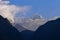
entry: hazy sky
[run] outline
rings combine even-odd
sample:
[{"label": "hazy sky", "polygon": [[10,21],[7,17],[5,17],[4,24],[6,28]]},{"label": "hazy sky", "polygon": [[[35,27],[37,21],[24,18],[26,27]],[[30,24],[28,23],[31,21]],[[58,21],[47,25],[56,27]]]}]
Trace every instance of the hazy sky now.
[{"label": "hazy sky", "polygon": [[33,14],[37,13],[41,15],[46,18],[50,18],[56,16],[60,16],[60,0],[10,0],[11,4],[14,4],[18,6],[30,6],[31,8],[29,12],[26,14],[30,16]]}]

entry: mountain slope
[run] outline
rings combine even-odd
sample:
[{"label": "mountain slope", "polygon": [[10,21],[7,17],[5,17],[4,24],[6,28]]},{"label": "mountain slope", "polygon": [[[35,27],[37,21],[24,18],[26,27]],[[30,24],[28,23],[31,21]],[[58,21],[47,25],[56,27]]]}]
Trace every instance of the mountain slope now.
[{"label": "mountain slope", "polygon": [[21,40],[21,37],[23,36],[21,36],[19,31],[11,25],[9,21],[1,16],[0,17],[0,40]]},{"label": "mountain slope", "polygon": [[34,35],[34,38],[32,39],[37,40],[60,40],[60,18],[57,18],[59,19],[49,21],[45,24],[39,27],[36,31]]}]

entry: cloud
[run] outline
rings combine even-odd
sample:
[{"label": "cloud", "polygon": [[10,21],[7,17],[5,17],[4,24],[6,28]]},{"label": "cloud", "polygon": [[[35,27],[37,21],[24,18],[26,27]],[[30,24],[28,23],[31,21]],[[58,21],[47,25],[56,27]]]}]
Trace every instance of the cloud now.
[{"label": "cloud", "polygon": [[8,1],[4,1],[0,0],[0,15],[1,15],[6,18],[11,22],[14,23],[14,18],[17,13],[20,12],[26,13],[29,9],[30,11],[30,6],[19,6],[13,5],[9,5],[10,2]]},{"label": "cloud", "polygon": [[[39,15],[32,16],[32,18],[25,18],[25,17],[22,17],[22,18],[16,18],[15,21],[16,23],[29,30],[31,30],[31,31],[36,31],[38,27],[46,23],[46,20],[44,18],[39,16]],[[35,19],[34,18],[35,18]],[[33,20],[34,19],[34,20]],[[19,31],[20,31],[20,30]]]},{"label": "cloud", "polygon": [[13,21],[11,22],[14,22],[14,15],[12,14],[15,14],[18,10],[19,9],[15,6],[11,5],[12,6],[8,5],[0,5],[0,15],[1,15],[6,18]]},{"label": "cloud", "polygon": [[55,16],[55,17],[48,19],[48,21],[55,20],[59,18],[60,18],[59,16]]},{"label": "cloud", "polygon": [[[37,15],[33,16],[33,18],[25,18],[24,16],[23,18],[20,17],[20,18],[15,18],[15,16],[17,14],[23,13],[23,15],[24,15],[31,10],[32,7],[31,6],[16,6],[16,5],[9,5],[10,2],[9,1],[2,1],[2,0],[0,0],[0,15],[2,15],[4,18],[7,18],[11,23],[17,23],[25,28],[29,30],[35,31],[40,25],[44,24],[45,22],[44,18],[42,16]],[[19,28],[16,27],[18,30]],[[34,20],[33,19],[34,18]],[[14,18],[15,18],[15,19]]]},{"label": "cloud", "polygon": [[0,0],[0,4],[8,4],[11,3],[7,0],[4,1]]}]

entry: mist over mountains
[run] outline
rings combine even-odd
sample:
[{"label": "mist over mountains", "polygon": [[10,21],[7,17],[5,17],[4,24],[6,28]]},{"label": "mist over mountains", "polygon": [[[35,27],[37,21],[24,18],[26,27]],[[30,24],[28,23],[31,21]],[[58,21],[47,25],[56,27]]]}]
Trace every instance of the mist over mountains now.
[{"label": "mist over mountains", "polygon": [[[26,18],[26,17],[19,17],[15,19],[15,24],[14,24],[17,29],[22,29],[21,31],[28,29],[27,30],[36,31],[39,28],[39,26],[44,25],[47,22],[49,21],[55,20],[57,19],[60,18],[60,17],[57,16],[56,17],[51,18],[47,20],[40,16],[40,15],[34,15],[31,18]],[[22,27],[19,27],[19,26],[22,26]],[[15,24],[16,24],[16,25]],[[20,30],[19,30],[20,31]]]},{"label": "mist over mountains", "polygon": [[[35,30],[41,25],[45,24],[45,23],[48,21],[44,19],[46,18],[44,18],[40,15],[36,14],[31,17],[32,18],[20,17],[16,17],[16,13],[17,14],[20,14],[21,11],[22,13],[22,14],[26,14],[26,12],[27,12],[32,8],[28,6],[17,6],[13,4],[10,4],[10,1],[6,0],[4,1],[0,0],[0,15],[4,16],[3,17],[8,19],[12,24],[12,25],[16,25],[15,26],[20,32],[20,30],[19,26],[23,26],[21,28],[21,32],[23,28],[24,31],[25,29],[33,31],[37,31]],[[50,20],[50,19],[49,18],[49,20]],[[16,26],[17,26],[18,27],[16,27]],[[19,13],[18,13],[18,12],[19,12]]]},{"label": "mist over mountains", "polygon": [[[24,6],[20,7],[15,5],[9,4],[10,2],[6,0],[7,1],[4,1],[0,0],[0,16],[1,14],[0,19],[0,40],[60,40],[60,17],[58,17],[58,16],[47,20],[40,15],[36,14],[35,14],[31,17],[30,18],[26,17],[22,16],[24,17],[16,17],[16,14],[21,14],[20,13],[21,11],[25,16],[26,14],[25,13],[30,10],[31,7],[27,6]],[[3,16],[3,17],[2,18],[2,16]],[[18,13],[18,12],[19,12],[19,13]]]},{"label": "mist over mountains", "polygon": [[15,23],[20,25],[25,28],[32,31],[36,31],[36,30],[39,26],[44,24],[46,21],[45,19],[38,15],[35,15],[30,18],[28,18],[22,17],[24,18],[20,17],[22,18],[17,18],[15,19]]}]

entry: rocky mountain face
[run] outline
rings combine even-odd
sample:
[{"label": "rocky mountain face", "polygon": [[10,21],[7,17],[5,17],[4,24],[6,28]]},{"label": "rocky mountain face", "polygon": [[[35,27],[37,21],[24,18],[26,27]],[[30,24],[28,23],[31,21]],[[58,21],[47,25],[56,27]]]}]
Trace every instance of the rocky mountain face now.
[{"label": "rocky mountain face", "polygon": [[33,40],[60,40],[60,18],[57,18],[59,19],[49,21],[43,25],[38,28],[35,33],[34,36]]},{"label": "rocky mountain face", "polygon": [[0,40],[21,40],[22,38],[22,37],[19,31],[14,27],[13,27],[7,19],[2,17],[1,15],[0,18]]}]

